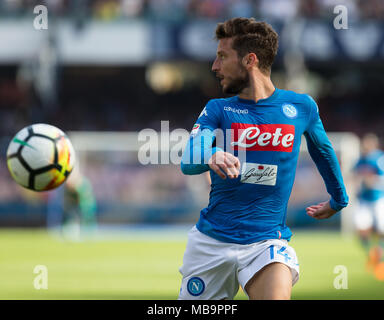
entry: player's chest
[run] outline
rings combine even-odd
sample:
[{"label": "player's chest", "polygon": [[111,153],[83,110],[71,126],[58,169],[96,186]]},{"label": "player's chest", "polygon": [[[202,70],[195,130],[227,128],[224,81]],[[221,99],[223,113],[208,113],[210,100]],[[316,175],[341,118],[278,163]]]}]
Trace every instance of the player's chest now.
[{"label": "player's chest", "polygon": [[221,126],[226,131],[230,131],[231,144],[235,149],[245,149],[249,151],[282,151],[291,152],[295,141],[303,134],[304,120],[298,114],[291,110],[287,111],[288,116],[282,112],[281,108],[273,107],[245,108],[247,107],[237,108],[232,106],[224,109]]}]

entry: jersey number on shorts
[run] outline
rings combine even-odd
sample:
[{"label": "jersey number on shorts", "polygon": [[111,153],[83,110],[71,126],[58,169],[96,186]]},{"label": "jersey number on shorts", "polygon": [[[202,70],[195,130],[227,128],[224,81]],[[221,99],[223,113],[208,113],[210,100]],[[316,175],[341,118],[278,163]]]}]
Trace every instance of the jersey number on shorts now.
[{"label": "jersey number on shorts", "polygon": [[[285,258],[285,262],[287,262],[292,258],[285,252],[284,252],[286,249],[286,247],[281,247],[280,249],[276,251],[276,254],[278,254],[284,257]],[[270,248],[270,259],[273,260],[274,258],[274,245],[271,245]]]}]

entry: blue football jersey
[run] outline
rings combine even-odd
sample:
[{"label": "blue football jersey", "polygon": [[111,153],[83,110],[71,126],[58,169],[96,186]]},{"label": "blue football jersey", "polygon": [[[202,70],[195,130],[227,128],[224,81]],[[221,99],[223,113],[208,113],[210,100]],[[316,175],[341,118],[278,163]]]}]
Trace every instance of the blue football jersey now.
[{"label": "blue football jersey", "polygon": [[[292,233],[285,223],[288,203],[293,185],[302,136],[306,137],[309,152],[325,182],[327,190],[331,197],[331,207],[338,211],[347,205],[348,200],[337,158],[321,122],[317,105],[310,96],[280,89],[276,89],[270,97],[257,101],[242,99],[236,96],[230,98],[210,100],[202,111],[193,128],[182,159],[181,168],[184,174],[197,174],[210,170],[211,182],[209,205],[201,211],[199,220],[196,226],[199,231],[218,240],[234,243],[247,244],[267,239],[280,238],[290,240]],[[239,178],[234,179],[222,179],[208,167],[208,159],[218,150],[230,152],[239,158],[241,165]]]},{"label": "blue football jersey", "polygon": [[363,182],[360,189],[358,193],[358,197],[360,200],[369,201],[369,202],[378,200],[384,196],[384,153],[380,150],[376,150],[368,154],[360,157],[354,168],[355,172],[363,174],[366,173],[370,173],[378,176],[377,184],[373,186],[368,186]]}]

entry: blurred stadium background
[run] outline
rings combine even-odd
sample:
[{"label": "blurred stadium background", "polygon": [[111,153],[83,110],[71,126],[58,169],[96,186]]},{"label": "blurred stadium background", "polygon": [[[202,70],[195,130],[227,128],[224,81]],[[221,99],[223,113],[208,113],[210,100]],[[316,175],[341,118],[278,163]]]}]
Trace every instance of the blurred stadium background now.
[{"label": "blurred stadium background", "polygon": [[[138,160],[138,133],[145,129],[161,130],[161,121],[169,121],[169,128],[190,130],[208,99],[224,96],[210,68],[217,48],[213,37],[216,23],[235,16],[253,17],[270,22],[280,35],[280,46],[272,78],[277,87],[308,93],[318,102],[322,119],[337,152],[352,201],[350,207],[331,219],[319,222],[306,216],[304,208],[309,204],[328,199],[321,179],[303,146],[290,203],[287,223],[294,231],[293,244],[301,261],[302,278],[294,289],[293,299],[384,299],[384,282],[377,282],[365,269],[364,255],[354,236],[350,218],[353,212],[354,186],[349,170],[359,155],[359,138],[368,131],[384,137],[384,109],[380,98],[384,84],[384,2],[379,0],[47,0],[1,0],[0,5],[0,120],[0,299],[176,299],[181,278],[178,274],[188,230],[197,220],[201,209],[207,204],[209,185],[204,176],[188,177],[182,175],[177,164],[161,165],[142,165]],[[80,209],[91,218],[90,228],[78,230],[78,224],[68,224],[64,231],[60,227],[67,200],[64,187],[49,193],[35,193],[23,189],[12,181],[6,166],[6,149],[11,138],[22,128],[33,123],[50,123],[68,133],[75,147],[79,171],[89,182],[87,191],[82,193]],[[47,265],[49,272],[49,290],[33,289],[34,265]],[[345,265],[349,272],[349,290],[336,290],[333,285],[335,265]],[[345,5],[348,10],[348,29],[335,30],[333,23],[335,5]],[[37,15],[32,10],[38,5],[48,6],[48,30],[36,30],[32,24]],[[240,291],[238,298],[246,297]]]}]

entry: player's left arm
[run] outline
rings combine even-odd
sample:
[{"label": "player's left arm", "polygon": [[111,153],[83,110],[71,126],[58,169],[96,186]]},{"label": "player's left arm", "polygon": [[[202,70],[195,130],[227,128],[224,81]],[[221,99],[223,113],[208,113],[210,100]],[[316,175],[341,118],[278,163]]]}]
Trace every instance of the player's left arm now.
[{"label": "player's left arm", "polygon": [[307,207],[306,210],[307,214],[316,219],[325,219],[330,217],[348,205],[348,197],[341,172],[340,166],[331,143],[328,138],[319,115],[318,108],[314,100],[309,97],[309,102],[311,110],[310,119],[308,126],[304,134],[306,138],[309,153],[316,165],[325,183],[327,191],[331,197],[329,201],[323,202]]}]

